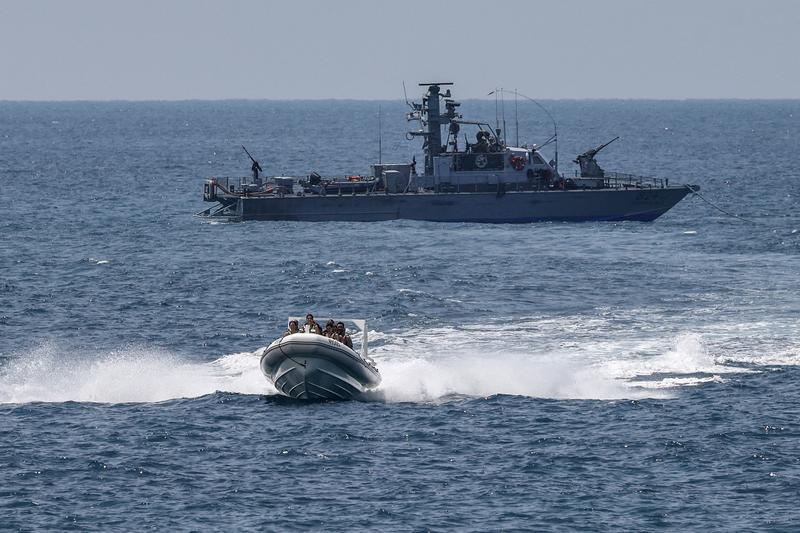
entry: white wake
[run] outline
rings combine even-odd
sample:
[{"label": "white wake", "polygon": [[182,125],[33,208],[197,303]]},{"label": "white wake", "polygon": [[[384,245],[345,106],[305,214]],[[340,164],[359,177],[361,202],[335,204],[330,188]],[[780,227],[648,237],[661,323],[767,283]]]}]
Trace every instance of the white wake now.
[{"label": "white wake", "polygon": [[[385,333],[370,331],[371,353],[377,363],[384,381],[367,399],[394,402],[432,402],[454,395],[481,397],[503,394],[556,399],[629,399],[671,397],[680,388],[724,381],[728,375],[758,371],[758,361],[744,354],[712,353],[701,335],[692,333],[661,340],[656,334],[622,335],[617,332],[598,334],[603,328],[587,322],[556,337],[551,334],[553,325],[545,321],[536,327],[512,333],[471,326]],[[69,401],[106,403],[157,402],[182,398],[193,398],[217,392],[269,395],[277,392],[260,372],[258,357],[251,353],[227,354],[209,362],[192,361],[183,356],[145,348],[129,348],[109,353],[69,354],[50,343],[27,353],[15,355],[0,368],[0,403],[59,402]],[[800,358],[796,343],[781,351],[778,364],[799,364]],[[775,358],[765,354],[764,365],[776,364]]]},{"label": "white wake", "polygon": [[173,399],[198,397],[218,391],[235,392],[247,394],[267,394],[275,391],[260,373],[257,357],[250,353],[230,354],[208,363],[191,362],[172,354],[141,348],[128,349],[105,354],[80,355],[64,353],[52,344],[41,346],[32,352],[15,357],[0,370],[0,403],[59,402],[69,401],[106,403],[157,402]]}]

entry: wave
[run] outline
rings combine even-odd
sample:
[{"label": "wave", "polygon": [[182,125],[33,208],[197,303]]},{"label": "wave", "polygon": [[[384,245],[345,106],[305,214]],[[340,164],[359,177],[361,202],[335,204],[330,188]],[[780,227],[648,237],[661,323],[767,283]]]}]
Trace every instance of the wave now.
[{"label": "wave", "polygon": [[[727,375],[758,371],[758,361],[711,354],[699,334],[682,334],[671,342],[656,338],[586,338],[547,344],[545,335],[536,329],[517,332],[483,331],[476,327],[464,326],[393,333],[370,331],[371,355],[376,359],[383,378],[382,385],[365,399],[394,402],[429,402],[455,395],[481,397],[503,394],[555,399],[622,399],[667,398],[683,387],[724,382]],[[270,395],[277,392],[260,373],[258,357],[249,352],[227,354],[209,362],[196,362],[176,354],[139,347],[98,354],[68,354],[53,344],[43,344],[31,352],[10,358],[0,370],[0,403],[59,402],[69,401],[107,403],[152,402],[198,397],[217,392]],[[797,356],[782,352],[780,363],[798,364]],[[775,364],[774,358],[766,358],[764,364]]]},{"label": "wave", "polygon": [[[536,331],[521,331],[504,340],[502,332],[471,335],[469,327],[464,330],[445,329],[432,330],[413,339],[389,339],[377,333],[369,333],[384,344],[374,354],[384,379],[376,397],[392,401],[420,401],[433,400],[452,394],[479,396],[505,394],[554,399],[633,399],[671,397],[670,389],[724,380],[719,375],[751,372],[752,370],[727,364],[709,354],[700,336],[695,334],[682,335],[663,353],[652,356],[653,340],[573,342],[552,346],[545,344]],[[505,346],[504,351],[497,351],[497,346]],[[414,355],[425,352],[432,354],[427,356]]]},{"label": "wave", "polygon": [[236,392],[247,394],[268,394],[274,391],[261,375],[258,365],[258,358],[251,353],[230,354],[208,363],[192,362],[174,354],[143,348],[135,348],[102,354],[82,355],[65,353],[53,344],[45,344],[26,354],[13,358],[0,369],[0,403],[61,402],[71,401],[82,402],[115,403],[157,402],[181,398],[194,398],[219,391]]},{"label": "wave", "polygon": [[501,394],[556,399],[597,399],[601,400],[650,397],[666,397],[665,393],[651,393],[630,388],[624,383],[597,372],[593,366],[555,358],[531,358],[525,354],[496,354],[488,356],[473,353],[435,359],[418,358],[396,361],[380,359],[378,364],[383,378],[381,386],[369,398],[390,401],[431,401],[452,395],[483,397]]}]

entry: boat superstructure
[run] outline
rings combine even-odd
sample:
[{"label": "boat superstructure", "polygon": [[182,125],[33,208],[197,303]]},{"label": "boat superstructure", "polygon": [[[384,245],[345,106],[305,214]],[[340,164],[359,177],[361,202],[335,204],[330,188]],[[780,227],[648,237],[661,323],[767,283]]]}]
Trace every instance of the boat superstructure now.
[{"label": "boat superstructure", "polygon": [[366,221],[405,219],[450,222],[520,223],[542,221],[607,221],[628,220],[651,221],[664,213],[698,187],[689,185],[670,185],[668,180],[603,171],[597,163],[595,156],[616,138],[576,157],[581,170],[570,176],[558,172],[557,158],[547,162],[540,149],[557,138],[557,133],[541,146],[508,146],[501,130],[484,122],[464,119],[460,111],[461,103],[452,98],[450,83],[420,83],[427,90],[420,103],[409,102],[408,120],[418,122],[421,127],[407,133],[407,138],[422,140],[423,162],[418,172],[416,158],[404,163],[371,165],[369,174],[326,179],[315,172],[304,178],[276,177],[264,181],[259,176],[260,165],[253,159],[253,179],[209,178],[204,183],[204,200],[218,204],[197,215],[241,220]]}]

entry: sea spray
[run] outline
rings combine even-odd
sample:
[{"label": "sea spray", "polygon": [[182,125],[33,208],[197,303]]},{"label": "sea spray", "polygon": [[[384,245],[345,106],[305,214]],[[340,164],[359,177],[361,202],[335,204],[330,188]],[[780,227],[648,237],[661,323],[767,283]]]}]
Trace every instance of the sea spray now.
[{"label": "sea spray", "polygon": [[230,354],[208,363],[190,361],[180,356],[157,350],[139,347],[99,354],[79,354],[62,350],[52,343],[45,343],[26,354],[18,355],[0,370],[0,403],[59,402],[69,401],[107,403],[156,402],[179,398],[192,398],[220,391],[250,394],[261,394],[275,392],[259,373],[257,357],[250,353]]},{"label": "sea spray", "polygon": [[[668,397],[670,389],[723,380],[723,375],[755,371],[714,359],[698,334],[684,334],[673,340],[670,347],[653,355],[654,346],[670,344],[663,339],[640,339],[634,343],[606,343],[601,340],[556,348],[544,344],[536,331],[510,336],[501,331],[491,331],[482,336],[465,334],[465,329],[441,328],[435,331],[421,330],[401,333],[370,331],[370,337],[377,346],[370,352],[377,362],[383,381],[376,391],[367,395],[364,399],[393,402],[421,402],[438,401],[454,395],[481,397],[503,394],[556,399],[635,399],[649,397]],[[130,347],[103,353],[78,353],[63,349],[52,343],[43,343],[31,351],[12,358],[0,371],[0,403],[57,402],[73,401],[106,403],[155,402],[201,396],[219,391],[244,394],[276,394],[275,389],[260,372],[259,357],[252,352],[226,354],[208,362],[194,361],[183,356],[152,348]]]},{"label": "sea spray", "polygon": [[647,393],[629,388],[623,383],[606,377],[595,371],[591,365],[582,365],[575,361],[566,360],[530,358],[524,354],[505,354],[483,355],[473,353],[438,359],[383,360],[378,364],[384,379],[376,394],[370,397],[390,401],[434,401],[453,395],[483,397],[501,394],[556,399],[607,399],[640,398],[647,396],[663,397],[663,394]]}]

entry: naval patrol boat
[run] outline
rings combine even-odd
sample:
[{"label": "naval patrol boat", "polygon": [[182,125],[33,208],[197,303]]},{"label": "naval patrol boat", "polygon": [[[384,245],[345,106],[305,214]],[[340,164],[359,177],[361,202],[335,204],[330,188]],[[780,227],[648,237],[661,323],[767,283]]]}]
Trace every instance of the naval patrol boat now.
[{"label": "naval patrol boat", "polygon": [[[407,139],[421,138],[424,163],[421,172],[417,171],[416,155],[411,162],[392,164],[372,164],[368,174],[325,179],[315,172],[303,178],[280,176],[264,180],[260,176],[261,166],[252,156],[252,178],[209,178],[203,185],[203,200],[217,204],[200,212],[198,216],[235,220],[376,221],[407,219],[441,222],[516,223],[546,221],[652,221],[670,209],[688,194],[700,189],[693,185],[670,185],[668,180],[604,171],[595,160],[596,154],[617,138],[576,156],[575,162],[581,169],[570,176],[558,172],[557,158],[548,162],[539,149],[556,139],[557,133],[541,146],[508,146],[500,129],[484,122],[464,119],[459,110],[461,103],[454,100],[448,83],[419,83],[427,89],[420,103],[411,102],[407,120],[419,122],[420,128],[407,133]],[[469,143],[466,129],[473,129],[474,142]],[[464,129],[464,143],[459,144],[459,133]]]}]

